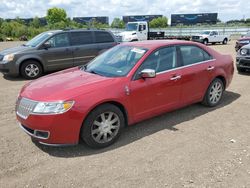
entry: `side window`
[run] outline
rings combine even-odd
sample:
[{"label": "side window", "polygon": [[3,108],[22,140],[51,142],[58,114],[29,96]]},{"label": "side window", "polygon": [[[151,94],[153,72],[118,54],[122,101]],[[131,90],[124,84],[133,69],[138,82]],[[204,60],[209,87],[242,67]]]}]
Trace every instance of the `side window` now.
[{"label": "side window", "polygon": [[73,45],[77,45],[92,44],[93,42],[92,33],[89,31],[85,31],[83,32],[71,32],[71,44]]},{"label": "side window", "polygon": [[218,35],[218,32],[216,31],[215,30],[214,35]]},{"label": "side window", "polygon": [[156,51],[149,55],[147,59],[144,61],[140,67],[137,72],[139,73],[140,72],[144,69],[154,69],[156,72],[157,73],[172,69],[177,67],[176,48],[177,47],[165,47],[167,48],[162,48]]},{"label": "side window", "polygon": [[50,38],[48,41],[50,43],[51,47],[52,48],[65,47],[69,46],[69,41],[68,34],[66,33],[60,33],[62,34],[58,34]]},{"label": "side window", "polygon": [[143,25],[143,30],[146,30],[146,25]]},{"label": "side window", "polygon": [[114,40],[110,33],[107,32],[97,31],[93,33],[95,33],[96,41],[96,43],[103,43],[114,42]]},{"label": "side window", "polygon": [[180,46],[180,49],[182,57],[183,66],[189,65],[212,59],[212,57],[206,52],[202,49],[198,47],[194,46]]}]

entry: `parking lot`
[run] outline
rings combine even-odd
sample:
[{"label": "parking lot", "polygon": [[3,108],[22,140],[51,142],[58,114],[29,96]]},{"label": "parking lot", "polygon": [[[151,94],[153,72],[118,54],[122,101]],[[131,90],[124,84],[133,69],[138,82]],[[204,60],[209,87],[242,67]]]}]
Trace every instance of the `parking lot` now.
[{"label": "parking lot", "polygon": [[[0,73],[0,99],[1,103],[0,112],[0,137],[1,141],[0,154],[0,187],[122,187],[238,187],[250,187],[250,73],[240,74],[235,71],[232,83],[225,93],[222,103],[217,108],[208,108],[198,104],[192,105],[180,110],[174,111],[126,128],[119,140],[113,145],[107,148],[99,150],[90,149],[83,144],[71,147],[48,147],[35,144],[18,126],[15,117],[14,104],[19,91],[27,81],[20,78],[5,77]],[[235,41],[230,41],[228,45],[213,45],[209,46],[223,53],[231,54],[235,58],[236,53],[234,49]],[[0,42],[0,50],[21,43],[19,42]]]}]

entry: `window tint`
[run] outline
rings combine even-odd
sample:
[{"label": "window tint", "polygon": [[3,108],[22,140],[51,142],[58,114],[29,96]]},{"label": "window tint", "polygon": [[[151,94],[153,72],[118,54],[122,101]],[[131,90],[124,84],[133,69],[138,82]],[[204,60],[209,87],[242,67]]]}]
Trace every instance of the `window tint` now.
[{"label": "window tint", "polygon": [[181,50],[183,64],[184,66],[193,64],[212,59],[210,55],[206,52],[200,48],[195,46],[180,46],[180,52]]},{"label": "window tint", "polygon": [[99,32],[95,32],[96,42],[97,43],[103,43],[114,42],[114,40],[110,33],[106,32],[98,31]]},{"label": "window tint", "polygon": [[61,33],[63,34],[58,34],[49,39],[48,41],[50,44],[52,48],[63,47],[69,46],[69,41],[68,34],[66,33]]},{"label": "window tint", "polygon": [[93,43],[92,33],[88,31],[84,31],[86,32],[71,32],[71,41],[72,45],[80,45],[89,44]]},{"label": "window tint", "polygon": [[157,72],[155,73],[161,72],[172,69],[177,67],[176,48],[177,47],[165,47],[167,48],[162,48],[152,53],[143,63],[140,67],[138,73],[142,71],[144,69],[153,69]]}]

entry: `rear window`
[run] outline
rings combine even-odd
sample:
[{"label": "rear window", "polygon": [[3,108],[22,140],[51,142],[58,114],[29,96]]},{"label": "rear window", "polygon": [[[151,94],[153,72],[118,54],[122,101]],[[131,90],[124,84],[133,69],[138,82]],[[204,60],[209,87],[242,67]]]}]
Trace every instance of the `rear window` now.
[{"label": "rear window", "polygon": [[105,32],[100,31],[96,32],[95,31],[96,43],[103,43],[114,42],[114,39],[113,38],[109,32]]},{"label": "rear window", "polygon": [[78,45],[91,44],[93,43],[93,39],[92,34],[91,32],[86,31],[84,32],[71,32],[71,44],[74,45]]}]

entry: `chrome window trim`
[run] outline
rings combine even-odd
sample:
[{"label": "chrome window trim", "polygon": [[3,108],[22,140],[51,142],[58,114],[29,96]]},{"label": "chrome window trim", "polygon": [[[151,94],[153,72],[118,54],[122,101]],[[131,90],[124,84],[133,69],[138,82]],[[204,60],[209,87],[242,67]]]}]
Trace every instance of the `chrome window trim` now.
[{"label": "chrome window trim", "polygon": [[217,59],[212,59],[208,60],[195,63],[188,65],[178,67],[164,71],[156,73],[156,75],[158,75],[166,73],[172,71],[179,70],[180,69],[189,67],[201,64],[210,62],[215,60]]}]

